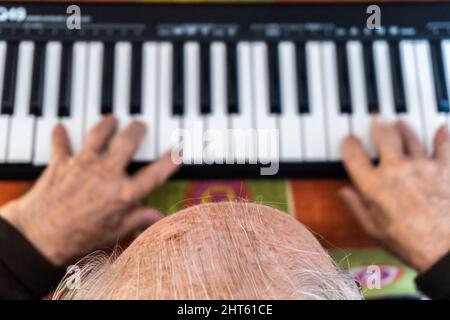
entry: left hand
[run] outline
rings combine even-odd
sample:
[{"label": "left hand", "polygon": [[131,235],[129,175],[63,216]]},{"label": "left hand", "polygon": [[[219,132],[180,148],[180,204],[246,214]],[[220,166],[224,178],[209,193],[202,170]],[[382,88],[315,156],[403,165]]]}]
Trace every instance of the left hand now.
[{"label": "left hand", "polygon": [[62,265],[72,260],[102,247],[116,243],[120,238],[138,229],[147,227],[162,217],[158,211],[141,205],[140,200],[177,170],[178,166],[173,164],[169,153],[130,177],[125,170],[145,134],[145,127],[142,123],[134,121],[123,131],[116,135],[117,121],[113,116],[106,116],[87,135],[85,145],[79,154],[73,155],[65,128],[60,124],[53,130],[53,152],[50,164],[32,189],[22,197],[7,204],[0,209],[0,215],[26,236],[49,261],[56,265]]}]

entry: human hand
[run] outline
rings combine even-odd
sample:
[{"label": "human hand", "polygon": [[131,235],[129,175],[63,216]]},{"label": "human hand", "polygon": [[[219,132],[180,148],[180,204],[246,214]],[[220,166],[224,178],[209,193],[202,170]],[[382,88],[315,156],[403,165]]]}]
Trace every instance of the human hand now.
[{"label": "human hand", "polygon": [[371,162],[368,155],[357,138],[351,136],[346,138],[342,147],[344,164],[357,189],[345,187],[338,192],[341,198],[368,234],[420,272],[425,271],[449,251],[450,247],[450,136],[446,125],[441,127],[436,133],[434,141],[434,152],[431,157],[427,156],[426,150],[412,131],[403,121],[388,125],[375,120],[372,126],[372,136],[380,158],[380,165],[374,166]]},{"label": "human hand", "polygon": [[65,128],[61,125],[55,127],[52,138],[53,148],[51,162],[32,189],[22,197],[7,204],[0,209],[0,215],[26,236],[47,259],[56,265],[61,265],[101,247],[115,243],[122,237],[140,228],[144,228],[163,217],[157,210],[141,206],[140,200],[177,170],[177,166],[171,160],[169,153],[130,177],[125,170],[145,133],[145,127],[142,123],[135,121],[124,130],[116,135],[117,121],[113,116],[106,116],[87,135],[85,145],[79,154],[72,156],[70,144]]}]

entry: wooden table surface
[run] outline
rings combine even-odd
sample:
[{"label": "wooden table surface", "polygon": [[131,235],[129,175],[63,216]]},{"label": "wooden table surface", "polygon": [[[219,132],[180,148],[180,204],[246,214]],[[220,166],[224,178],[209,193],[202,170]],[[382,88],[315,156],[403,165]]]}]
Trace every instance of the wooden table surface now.
[{"label": "wooden table surface", "polygon": [[[337,190],[344,185],[349,184],[349,182],[344,180],[325,180],[296,180],[291,183],[296,184],[295,191],[297,218],[310,228],[327,248],[344,248],[370,246],[374,244],[367,237],[357,223],[346,210],[342,205],[336,195]],[[0,205],[1,205],[21,195],[32,186],[33,182],[19,181],[0,181]],[[315,0],[318,2],[331,2],[327,0]],[[356,2],[352,0],[345,1],[334,1],[337,2]],[[122,0],[110,1],[113,2],[125,2]],[[315,2],[312,0],[304,2]]]}]

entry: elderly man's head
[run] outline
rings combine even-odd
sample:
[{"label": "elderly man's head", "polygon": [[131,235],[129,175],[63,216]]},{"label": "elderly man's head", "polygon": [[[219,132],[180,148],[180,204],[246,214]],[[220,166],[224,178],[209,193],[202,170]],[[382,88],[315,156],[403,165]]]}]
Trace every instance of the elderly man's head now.
[{"label": "elderly man's head", "polygon": [[285,213],[266,206],[246,203],[217,203],[196,206],[185,209],[158,222],[144,232],[116,259],[101,257],[90,257],[82,263],[80,287],[74,290],[66,283],[74,280],[69,278],[62,283],[56,294],[58,298],[93,299],[359,299],[361,296],[355,283],[338,269],[311,233],[300,223]]}]

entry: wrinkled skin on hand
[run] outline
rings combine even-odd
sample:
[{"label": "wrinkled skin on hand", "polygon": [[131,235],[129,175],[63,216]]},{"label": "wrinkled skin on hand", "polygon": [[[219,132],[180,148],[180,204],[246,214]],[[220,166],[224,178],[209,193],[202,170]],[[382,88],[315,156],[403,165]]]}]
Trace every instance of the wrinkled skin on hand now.
[{"label": "wrinkled skin on hand", "polygon": [[371,162],[367,153],[357,138],[350,136],[343,143],[342,149],[345,166],[356,187],[340,189],[339,195],[352,213],[370,236],[377,240],[384,246],[420,272],[425,271],[450,250],[450,137],[446,126],[441,127],[435,135],[433,155],[429,157],[424,147],[410,128],[405,123],[400,122],[390,125],[375,121],[372,127],[372,136],[380,158],[380,165],[374,166]]},{"label": "wrinkled skin on hand", "polygon": [[117,121],[113,116],[106,116],[87,135],[85,145],[79,154],[72,155],[70,144],[66,131],[61,124],[54,128],[52,140],[53,148],[51,162],[30,192],[0,209],[0,215],[13,225],[29,239],[47,259],[56,265],[61,265],[104,246],[113,245],[122,237],[138,229],[146,227],[163,217],[158,211],[141,205],[140,200],[156,187],[165,181],[177,168],[168,154],[130,177],[126,172],[126,167],[137,149],[145,133],[145,127],[141,122],[134,121],[123,131],[116,135]]}]

